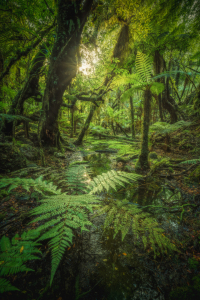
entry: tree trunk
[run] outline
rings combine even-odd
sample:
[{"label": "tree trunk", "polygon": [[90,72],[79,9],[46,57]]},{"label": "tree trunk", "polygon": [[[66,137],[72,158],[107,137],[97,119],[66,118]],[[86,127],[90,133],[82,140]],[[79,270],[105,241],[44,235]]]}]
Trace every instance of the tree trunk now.
[{"label": "tree trunk", "polygon": [[135,137],[135,131],[134,116],[134,111],[133,102],[133,98],[134,97],[130,96],[130,105],[131,119],[131,131],[132,139],[136,138]]},{"label": "tree trunk", "polygon": [[[24,86],[17,94],[14,99],[10,108],[8,112],[8,114],[13,115],[23,115],[23,107],[24,103],[28,98],[33,97],[41,97],[42,96],[39,91],[39,82],[40,72],[43,66],[46,56],[46,48],[48,44],[44,43],[45,44],[41,45],[40,49],[34,58],[32,63],[32,67],[29,74],[29,77]],[[5,122],[5,128],[2,130],[6,133],[4,134],[10,135],[12,134],[13,122]]]},{"label": "tree trunk", "polygon": [[[3,71],[4,63],[3,55],[0,49],[0,75]],[[3,81],[0,81],[0,101],[3,102],[4,94],[2,89],[3,85]],[[5,112],[2,108],[2,111],[0,111],[1,113],[5,113]]]},{"label": "tree trunk", "polygon": [[77,139],[74,143],[76,145],[81,145],[83,140],[83,138],[85,134],[89,127],[90,123],[91,122],[95,111],[97,107],[93,104],[91,104],[91,106],[89,114],[83,127]]},{"label": "tree trunk", "polygon": [[70,138],[73,138],[74,130],[74,106],[71,110],[71,131]]},{"label": "tree trunk", "polygon": [[43,101],[43,113],[39,125],[39,133],[40,131],[39,139],[46,144],[53,145],[60,145],[59,136],[60,136],[58,122],[58,113],[64,99],[62,99],[64,92],[72,80],[76,76],[77,70],[77,61],[76,59],[77,49],[80,43],[81,34],[92,6],[93,0],[85,0],[82,10],[81,7],[82,0],[73,1],[58,0],[57,29],[57,37],[52,52],[49,69]]},{"label": "tree trunk", "polygon": [[148,139],[149,127],[150,117],[151,99],[152,95],[149,87],[147,87],[144,93],[144,110],[143,125],[142,132],[143,130],[141,153],[138,160],[138,166],[135,168],[146,170],[150,168],[149,162],[148,159],[149,150],[148,149]]}]

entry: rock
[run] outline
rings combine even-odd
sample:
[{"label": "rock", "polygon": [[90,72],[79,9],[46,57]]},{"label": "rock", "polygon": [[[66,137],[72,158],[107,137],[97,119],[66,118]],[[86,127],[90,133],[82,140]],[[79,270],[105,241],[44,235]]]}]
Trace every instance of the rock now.
[{"label": "rock", "polygon": [[65,155],[61,153],[55,152],[54,151],[54,155],[56,158],[60,158],[65,159]]}]

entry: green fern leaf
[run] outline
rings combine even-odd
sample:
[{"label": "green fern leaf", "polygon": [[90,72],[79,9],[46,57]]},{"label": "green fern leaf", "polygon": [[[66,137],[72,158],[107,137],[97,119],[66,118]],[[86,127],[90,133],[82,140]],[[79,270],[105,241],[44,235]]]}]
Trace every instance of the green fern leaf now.
[{"label": "green fern leaf", "polygon": [[151,64],[148,57],[144,54],[138,51],[136,58],[136,66],[137,72],[141,77],[143,81],[148,83],[151,79]]},{"label": "green fern leaf", "polygon": [[179,165],[182,164],[195,164],[200,163],[200,159],[191,159],[193,160],[189,160],[179,163]]},{"label": "green fern leaf", "polygon": [[107,173],[103,173],[94,178],[93,179],[93,180],[90,187],[91,189],[89,193],[90,194],[94,194],[103,190],[104,187],[108,193],[109,188],[111,187],[116,190],[116,184],[119,185],[124,186],[123,182],[128,183],[130,183],[131,179],[132,181],[136,181],[143,176],[136,174],[132,174],[120,171],[116,171],[112,170],[113,171],[108,171]]},{"label": "green fern leaf", "polygon": [[42,204],[31,211],[30,215],[41,215],[34,220],[30,223],[34,222],[45,221],[45,223],[34,230],[38,233],[45,231],[40,237],[38,241],[46,239],[51,239],[50,243],[50,247],[52,252],[52,264],[50,284],[52,284],[53,279],[56,271],[61,260],[67,247],[69,247],[72,243],[73,233],[72,229],[80,228],[82,232],[82,230],[88,230],[86,226],[90,226],[94,225],[88,220],[87,210],[93,213],[93,204],[101,202],[95,196],[86,194],[76,195],[69,195],[63,194],[59,195],[49,196],[48,199],[40,200]]},{"label": "green fern leaf", "polygon": [[20,290],[12,285],[11,284],[9,281],[3,278],[0,278],[0,293],[5,293],[3,292],[18,290],[18,291]]}]

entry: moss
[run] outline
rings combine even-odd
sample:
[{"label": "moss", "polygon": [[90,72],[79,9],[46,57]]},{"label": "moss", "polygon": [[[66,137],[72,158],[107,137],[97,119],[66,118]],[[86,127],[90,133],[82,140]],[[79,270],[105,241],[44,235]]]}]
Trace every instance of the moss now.
[{"label": "moss", "polygon": [[7,191],[3,189],[4,190],[0,190],[0,200],[7,196],[8,196],[8,192]]},{"label": "moss", "polygon": [[157,159],[158,157],[158,156],[156,152],[152,152],[149,154],[149,158],[153,159]]}]

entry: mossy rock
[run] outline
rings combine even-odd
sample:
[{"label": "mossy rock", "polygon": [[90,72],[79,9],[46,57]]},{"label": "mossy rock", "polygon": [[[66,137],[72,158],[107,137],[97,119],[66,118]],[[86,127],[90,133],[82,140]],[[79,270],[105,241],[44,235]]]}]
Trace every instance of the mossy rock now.
[{"label": "mossy rock", "polygon": [[158,157],[158,156],[156,152],[152,152],[149,154],[149,158],[153,159],[157,159]]}]

